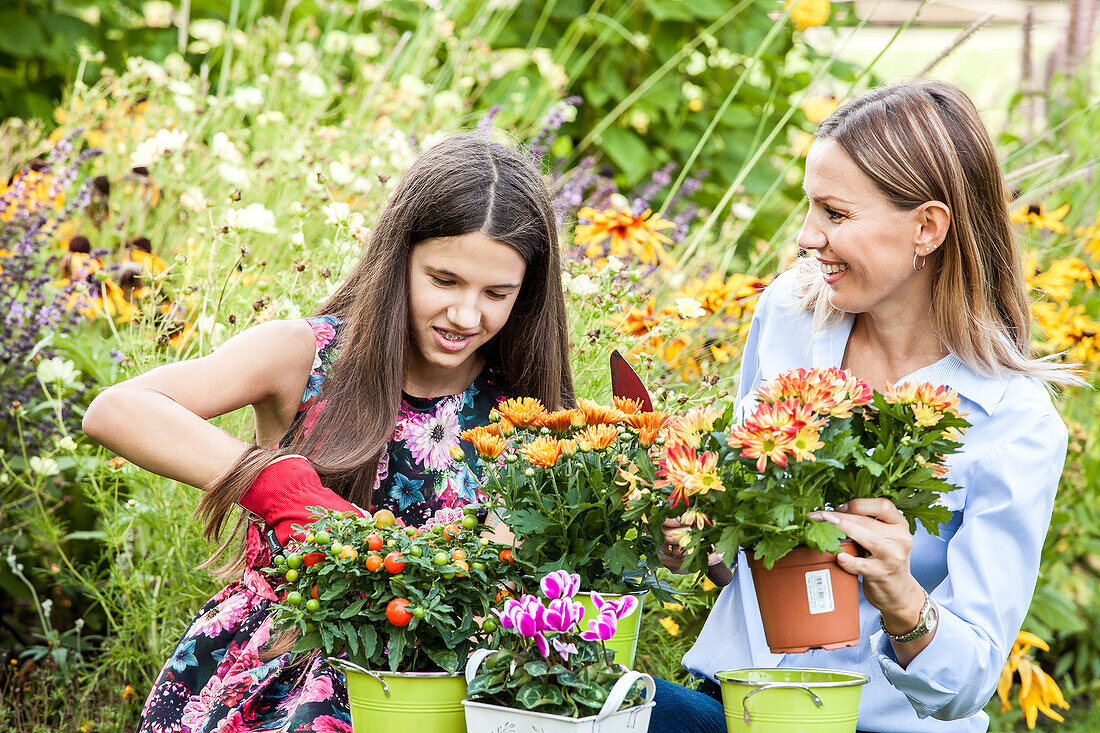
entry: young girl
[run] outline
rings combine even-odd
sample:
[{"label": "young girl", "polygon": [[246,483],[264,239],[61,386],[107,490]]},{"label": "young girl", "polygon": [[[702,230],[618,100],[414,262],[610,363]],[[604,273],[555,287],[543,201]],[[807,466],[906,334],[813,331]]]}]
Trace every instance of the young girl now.
[{"label": "young girl", "polygon": [[[486,423],[491,408],[506,395],[533,396],[560,408],[574,403],[556,227],[547,191],[535,167],[522,153],[475,135],[462,135],[441,142],[421,156],[404,177],[376,223],[371,245],[345,283],[312,319],[266,323],[239,334],[208,357],[165,366],[105,390],[90,406],[83,423],[86,434],[143,468],[206,490],[198,508],[209,536],[217,536],[235,505],[245,508],[236,530],[246,541],[223,571],[234,580],[204,606],[163,668],[147,700],[139,730],[147,733],[225,731],[351,731],[344,679],[315,659],[294,666],[285,638],[272,641],[271,603],[278,598],[261,570],[291,535],[291,524],[309,522],[308,507],[389,509],[410,524],[420,524],[441,507],[460,507],[478,498],[479,483],[474,461],[451,457],[462,429]],[[254,409],[256,442],[250,446],[207,423],[208,419],[248,405]]]}]

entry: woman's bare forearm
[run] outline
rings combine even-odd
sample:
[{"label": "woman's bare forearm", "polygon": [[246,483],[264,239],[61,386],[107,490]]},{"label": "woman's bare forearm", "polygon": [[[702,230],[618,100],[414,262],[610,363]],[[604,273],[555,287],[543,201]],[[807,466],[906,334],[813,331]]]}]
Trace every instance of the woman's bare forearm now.
[{"label": "woman's bare forearm", "polygon": [[169,397],[152,389],[124,384],[107,389],[91,403],[83,421],[84,431],[96,441],[143,469],[206,490],[219,475],[231,467],[246,447],[245,443],[185,408]]}]

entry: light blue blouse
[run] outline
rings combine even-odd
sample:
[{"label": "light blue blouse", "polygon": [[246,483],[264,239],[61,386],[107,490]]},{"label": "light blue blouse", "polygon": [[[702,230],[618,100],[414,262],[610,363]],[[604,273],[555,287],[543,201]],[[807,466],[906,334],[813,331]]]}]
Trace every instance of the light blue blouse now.
[{"label": "light blue blouse", "polygon": [[[696,642],[682,661],[691,672],[713,678],[718,671],[750,667],[805,667],[856,670],[871,677],[862,692],[858,728],[879,733],[929,731],[987,731],[989,718],[981,710],[994,694],[999,675],[1030,604],[1037,577],[1041,551],[1066,453],[1067,430],[1040,381],[1026,376],[989,377],[977,373],[952,354],[899,380],[945,384],[957,391],[971,427],[965,433],[962,451],[949,457],[949,481],[961,487],[942,498],[954,516],[932,537],[919,524],[911,552],[911,572],[939,606],[939,624],[932,642],[904,669],[897,664],[889,641],[879,628],[879,612],[860,595],[861,644],[852,647],[787,655],[771,654],[765,642],[750,571],[742,551],[732,583],[723,589]],[[752,321],[742,360],[739,406],[743,408],[756,387],[789,369],[840,366],[854,319],[851,315],[814,334],[811,313],[801,309],[792,290],[794,273],[784,273],[761,296]]]}]

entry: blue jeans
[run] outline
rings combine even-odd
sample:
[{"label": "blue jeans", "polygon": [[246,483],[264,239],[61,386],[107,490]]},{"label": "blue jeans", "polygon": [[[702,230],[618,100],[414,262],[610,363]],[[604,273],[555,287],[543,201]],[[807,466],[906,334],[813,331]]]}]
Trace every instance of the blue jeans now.
[{"label": "blue jeans", "polygon": [[702,692],[697,692],[659,678],[655,678],[656,690],[655,698],[656,704],[652,711],[649,728],[650,733],[674,732],[679,733],[726,733],[727,729],[723,705],[715,698]]}]

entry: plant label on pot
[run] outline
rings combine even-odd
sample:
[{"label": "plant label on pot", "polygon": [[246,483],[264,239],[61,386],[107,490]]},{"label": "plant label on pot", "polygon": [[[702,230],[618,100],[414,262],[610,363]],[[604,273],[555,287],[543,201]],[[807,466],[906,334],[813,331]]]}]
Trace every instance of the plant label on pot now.
[{"label": "plant label on pot", "polygon": [[830,572],[827,568],[806,572],[805,576],[809,609],[809,613],[813,615],[832,612],[835,608]]}]

